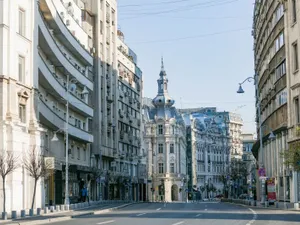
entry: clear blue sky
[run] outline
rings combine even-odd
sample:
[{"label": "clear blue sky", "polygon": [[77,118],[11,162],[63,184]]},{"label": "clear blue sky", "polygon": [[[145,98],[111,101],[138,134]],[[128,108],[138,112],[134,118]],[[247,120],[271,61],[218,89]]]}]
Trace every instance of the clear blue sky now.
[{"label": "clear blue sky", "polygon": [[255,132],[255,126],[254,87],[253,82],[244,84],[245,94],[239,96],[236,92],[239,83],[249,76],[253,76],[253,43],[251,34],[252,20],[253,0],[153,0],[149,1],[143,0],[118,0],[118,9],[119,25],[125,36],[125,41],[135,52],[138,56],[138,63],[143,72],[144,80],[144,96],[155,98],[157,91],[157,83],[160,67],[161,56],[164,56],[165,67],[169,80],[169,93],[175,99],[177,107],[206,107],[215,106],[220,110],[236,111],[242,115],[244,122],[244,132]]}]

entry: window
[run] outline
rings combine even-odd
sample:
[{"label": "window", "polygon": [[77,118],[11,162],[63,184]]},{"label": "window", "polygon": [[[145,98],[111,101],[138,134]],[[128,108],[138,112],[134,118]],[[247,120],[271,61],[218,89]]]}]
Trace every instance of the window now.
[{"label": "window", "polygon": [[285,61],[281,63],[275,70],[275,79],[276,81],[282,77],[282,76],[286,74],[286,63]]},{"label": "window", "polygon": [[275,52],[279,51],[279,50],[284,44],[284,36],[283,32],[279,34],[279,35],[275,40]]},{"label": "window", "polygon": [[20,82],[24,83],[25,81],[25,58],[23,56],[19,56],[18,61],[18,78],[19,82]]},{"label": "window", "polygon": [[174,163],[170,163],[170,173],[175,173],[175,167]]},{"label": "window", "polygon": [[174,144],[172,142],[170,145],[170,153],[174,153]]},{"label": "window", "polygon": [[295,108],[295,112],[296,116],[295,114],[296,122],[298,125],[300,122],[300,115],[299,102],[299,98],[298,97],[294,100]]},{"label": "window", "polygon": [[283,4],[280,4],[276,11],[275,18],[276,18],[276,22],[280,20],[280,19],[284,14],[284,8]]},{"label": "window", "polygon": [[21,9],[19,9],[19,28],[18,33],[23,36],[25,36],[25,11]]},{"label": "window", "polygon": [[298,70],[299,69],[298,60],[298,47],[297,43],[294,43],[293,46],[293,54],[294,60],[293,58],[294,64],[294,71]]},{"label": "window", "polygon": [[77,159],[80,160],[80,149],[81,148],[77,147]]},{"label": "window", "polygon": [[86,161],[86,149],[83,149],[83,160]]},{"label": "window", "polygon": [[19,118],[22,123],[26,123],[26,106],[21,104],[19,104]]},{"label": "window", "polygon": [[158,125],[158,132],[159,134],[163,134],[163,125]]},{"label": "window", "polygon": [[164,173],[164,168],[163,163],[158,163],[159,171],[160,174]]},{"label": "window", "polygon": [[297,6],[296,1],[298,0],[292,0],[292,21],[293,23],[297,22]]},{"label": "window", "polygon": [[163,152],[163,144],[158,144],[158,153],[162,154]]}]

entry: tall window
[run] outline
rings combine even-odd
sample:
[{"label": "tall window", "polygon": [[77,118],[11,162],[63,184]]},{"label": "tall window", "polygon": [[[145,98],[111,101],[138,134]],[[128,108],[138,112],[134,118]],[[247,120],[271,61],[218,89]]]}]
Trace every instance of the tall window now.
[{"label": "tall window", "polygon": [[296,1],[298,0],[292,0],[292,20],[294,24],[297,20],[297,6]]},{"label": "tall window", "polygon": [[159,171],[160,174],[164,173],[164,167],[163,163],[158,163]]},{"label": "tall window", "polygon": [[294,61],[293,59],[294,63],[294,71],[298,70],[299,69],[298,60],[298,47],[297,43],[294,43],[293,46],[293,53]]},{"label": "tall window", "polygon": [[23,9],[19,9],[19,28],[18,32],[20,35],[25,36],[25,11]]},{"label": "tall window", "polygon": [[175,167],[174,163],[170,163],[170,173],[175,173]]},{"label": "tall window", "polygon": [[83,149],[83,160],[86,161],[86,149]]},{"label": "tall window", "polygon": [[158,132],[159,134],[163,134],[163,125],[158,125]]},{"label": "tall window", "polygon": [[24,81],[25,83],[25,58],[23,56],[19,56],[18,59],[18,80],[23,83]]},{"label": "tall window", "polygon": [[158,153],[162,154],[163,152],[163,144],[158,144]]},{"label": "tall window", "polygon": [[26,106],[22,104],[19,104],[19,118],[22,123],[26,123]]},{"label": "tall window", "polygon": [[299,102],[299,98],[296,98],[294,102],[295,102],[295,112],[296,116],[295,114],[296,122],[298,125],[300,122],[300,111],[299,106],[300,108]]},{"label": "tall window", "polygon": [[170,153],[174,153],[174,144],[172,142],[170,145]]},{"label": "tall window", "polygon": [[77,147],[77,157],[79,161],[80,159],[80,149],[81,148]]}]

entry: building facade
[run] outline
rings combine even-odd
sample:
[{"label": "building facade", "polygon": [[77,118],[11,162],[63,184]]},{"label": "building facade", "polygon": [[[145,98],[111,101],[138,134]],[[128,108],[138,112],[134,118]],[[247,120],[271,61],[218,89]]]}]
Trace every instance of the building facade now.
[{"label": "building facade", "polygon": [[188,181],[191,198],[196,199],[206,199],[215,197],[216,195],[223,194],[227,184],[220,177],[224,175],[229,169],[231,158],[232,139],[229,134],[229,112],[217,112],[215,108],[196,108],[194,109],[180,109],[180,111],[184,116],[187,127],[187,157],[189,181]]},{"label": "building facade", "polygon": [[[116,158],[120,158],[119,153],[127,150],[120,143],[122,126],[118,126],[122,120],[119,109],[121,92],[118,87],[122,76],[119,65],[130,63],[130,76],[133,80],[133,86],[127,78],[121,81],[137,94],[122,104],[131,104],[132,99],[135,111],[130,111],[134,116],[132,133],[135,138],[126,153],[139,157],[136,163],[129,162],[126,171],[134,171],[132,177],[139,182],[138,177],[146,177],[146,165],[138,162],[142,159],[140,140],[140,108],[142,85],[141,71],[136,65],[136,55],[128,48],[130,57],[120,57],[125,54],[118,49],[121,45],[117,30],[117,0],[65,0],[15,1],[5,0],[0,2],[0,38],[1,42],[0,63],[0,106],[0,152],[12,151],[21,156],[33,149],[37,149],[39,153],[51,160],[54,165],[52,175],[39,181],[34,208],[50,205],[64,204],[66,176],[66,159],[68,159],[68,192],[71,203],[79,201],[80,191],[86,185],[91,200],[106,199],[125,199],[123,192],[114,190],[115,181],[112,177],[116,171]],[[7,211],[29,208],[34,184],[24,167],[20,167],[7,178],[6,186],[7,192]],[[146,190],[142,181],[139,187],[136,183],[135,194],[140,189]],[[0,212],[2,208],[3,198],[0,198]]]},{"label": "building facade", "polygon": [[168,80],[162,61],[162,66],[159,79],[157,80],[158,88],[158,94],[152,101],[153,107],[149,103],[144,106],[145,129],[144,138],[144,145],[145,149],[148,154],[148,175],[149,179],[148,188],[148,199],[151,201],[182,201],[186,199],[186,152],[185,127],[184,122],[174,106],[175,101],[168,95]]},{"label": "building facade", "polygon": [[251,198],[254,198],[254,194],[256,197],[256,182],[257,178],[256,173],[256,166],[257,166],[255,157],[254,156],[252,153],[252,149],[254,144],[256,141],[256,139],[253,134],[249,133],[243,133],[242,136],[243,154],[242,159],[246,166],[248,175],[247,176],[245,179],[246,179],[248,188],[248,193]]},{"label": "building facade", "polygon": [[[253,152],[258,162],[258,168],[264,167],[266,177],[275,178],[276,192],[276,196],[277,200],[282,201],[299,202],[299,189],[297,173],[285,165],[282,153],[289,148],[289,144],[297,140],[295,129],[297,110],[297,76],[295,76],[298,70],[298,58],[297,31],[298,27],[297,22],[297,8],[299,8],[299,3],[293,0],[285,1],[272,1],[256,1],[254,9],[253,31],[254,45],[255,71],[256,71],[255,78],[257,82],[257,91],[256,100],[260,107],[260,113],[257,109],[257,119],[261,117],[261,126],[257,126],[257,134],[261,128],[263,145],[261,147],[258,139],[253,148]],[[258,200],[262,200],[265,192],[264,178],[262,182],[257,178],[257,194]],[[274,140],[270,140],[268,137],[272,130],[275,135]]]}]

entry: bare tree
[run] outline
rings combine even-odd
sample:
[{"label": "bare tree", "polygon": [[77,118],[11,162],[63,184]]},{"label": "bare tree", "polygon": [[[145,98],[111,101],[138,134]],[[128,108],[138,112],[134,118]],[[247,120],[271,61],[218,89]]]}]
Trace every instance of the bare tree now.
[{"label": "bare tree", "polygon": [[18,157],[17,157],[11,152],[10,152],[5,151],[0,153],[0,174],[2,178],[3,184],[3,213],[6,213],[6,194],[5,183],[7,175],[8,175],[13,172],[18,168],[18,162],[17,164]]},{"label": "bare tree", "polygon": [[37,152],[35,147],[33,147],[31,151],[24,156],[23,161],[24,168],[28,171],[30,176],[34,179],[34,190],[32,200],[31,210],[32,208],[33,210],[36,193],[36,189],[37,183],[40,178],[44,178],[48,176],[50,174],[52,167],[51,163],[46,163],[45,161],[45,157]]}]

